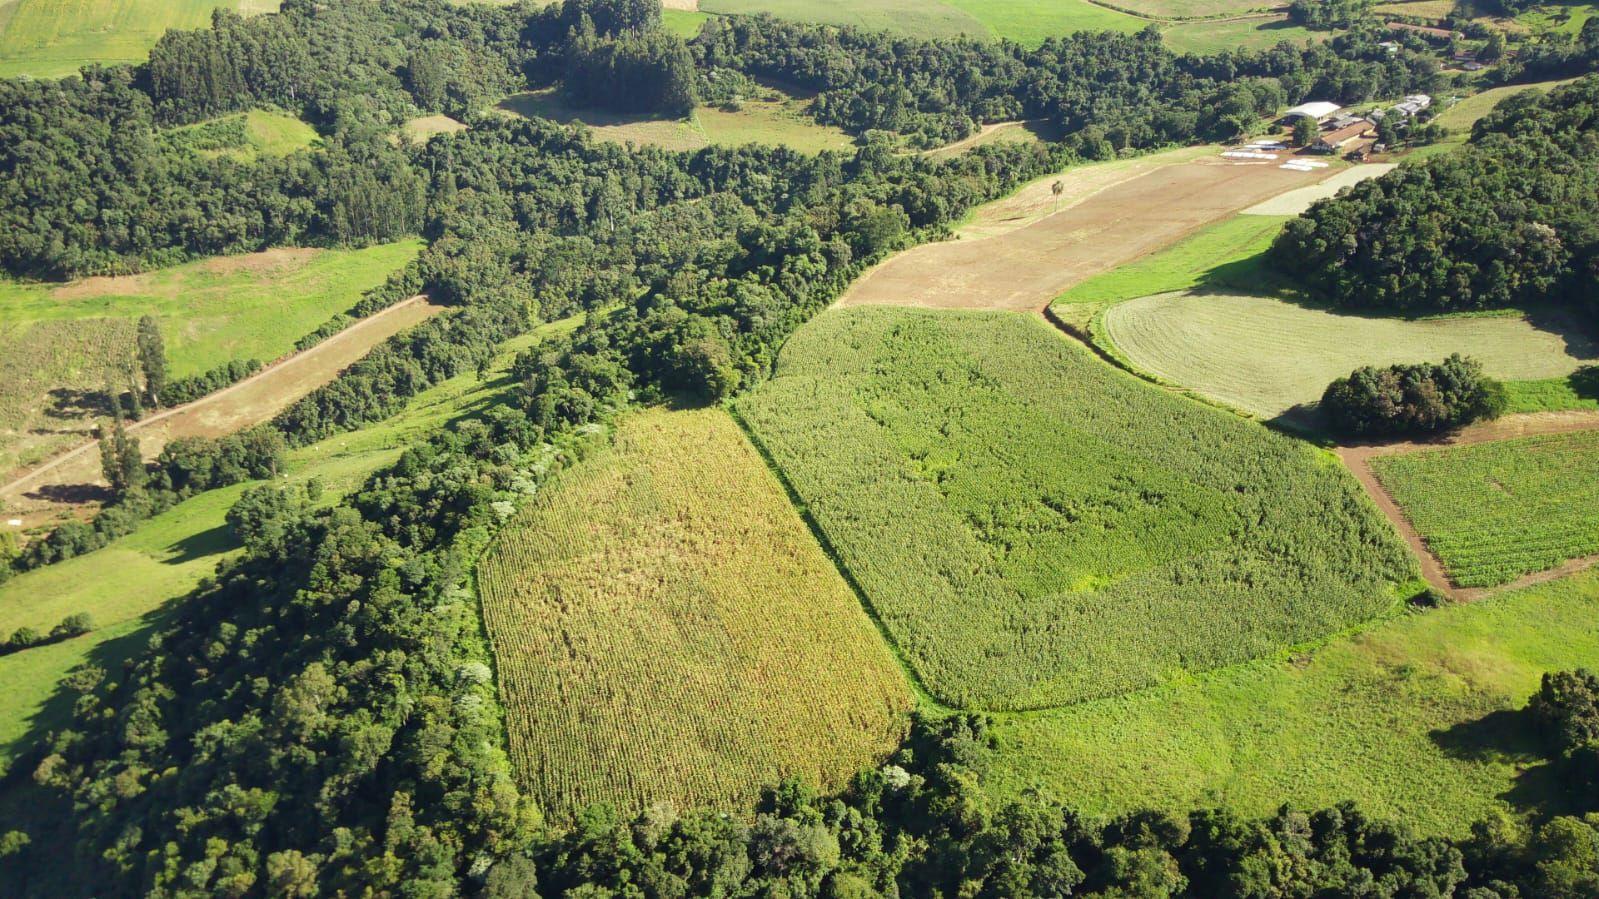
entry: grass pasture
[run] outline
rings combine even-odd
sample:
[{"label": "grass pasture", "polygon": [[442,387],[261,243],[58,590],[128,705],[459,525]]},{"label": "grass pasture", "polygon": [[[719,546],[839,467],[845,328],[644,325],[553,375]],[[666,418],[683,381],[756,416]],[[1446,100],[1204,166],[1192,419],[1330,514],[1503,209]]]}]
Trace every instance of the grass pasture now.
[{"label": "grass pasture", "polygon": [[1033,787],[1088,814],[1111,815],[1148,808],[1182,812],[1222,805],[1246,817],[1270,815],[1283,803],[1318,809],[1350,798],[1379,819],[1403,820],[1425,835],[1467,836],[1471,823],[1503,813],[1560,812],[1571,791],[1548,764],[1523,709],[1545,671],[1599,666],[1599,574],[1585,574],[1480,601],[1401,617],[1303,655],[1265,659],[1142,692],[1046,713],[1004,716],[996,727],[1001,743],[989,788],[1008,797]]},{"label": "grass pasture", "polygon": [[[244,484],[200,494],[140,526],[136,532],[100,550],[18,576],[0,586],[0,638],[22,625],[47,630],[67,615],[86,610],[95,618],[95,631],[74,639],[0,657],[0,734],[0,772],[32,735],[62,724],[70,707],[55,690],[63,675],[88,662],[113,670],[116,660],[140,647],[171,601],[189,592],[237,549],[224,524],[226,512],[241,493],[252,485]],[[324,501],[330,502],[358,488],[372,471],[397,459],[404,448],[459,417],[474,415],[516,386],[505,374],[513,355],[544,338],[576,328],[576,318],[543,326],[531,334],[507,342],[485,382],[469,371],[413,397],[404,410],[383,422],[291,451],[284,466],[290,483],[316,478],[325,486]]]},{"label": "grass pasture", "polygon": [[1414,577],[1414,564],[1392,530],[1332,456],[1227,413],[1172,395],[1104,364],[1033,315],[865,308],[829,310],[798,331],[783,350],[775,376],[738,404],[740,414],[778,465],[928,691],[952,705],[999,710],[1056,706],[1124,692],[1319,639],[1394,608],[1397,585]]},{"label": "grass pasture", "polygon": [[1264,17],[1180,22],[1161,27],[1164,42],[1175,52],[1205,54],[1237,49],[1264,50],[1285,41],[1297,45],[1328,40],[1334,32],[1313,31],[1294,24],[1283,14]]},{"label": "grass pasture", "polygon": [[895,746],[912,699],[899,668],[849,589],[793,510],[781,486],[726,412],[713,409],[687,412],[644,411],[622,421],[614,444],[564,472],[501,532],[479,563],[479,587],[508,717],[511,755],[520,778],[545,809],[568,814],[599,800],[629,811],[667,800],[680,808],[706,804],[747,808],[763,787],[791,775],[834,788]]},{"label": "grass pasture", "polygon": [[279,4],[274,0],[12,0],[0,3],[0,77],[27,75],[43,78],[71,74],[89,63],[118,63],[142,61],[164,31],[174,28],[192,29],[208,25],[213,9],[228,8],[248,15],[276,10]]},{"label": "grass pasture", "polygon": [[691,151],[710,146],[736,146],[751,143],[782,145],[803,152],[850,149],[854,139],[839,128],[817,124],[804,114],[805,101],[771,90],[761,97],[744,100],[736,111],[702,106],[685,119],[669,119],[572,108],[563,102],[555,88],[512,95],[496,107],[504,114],[544,118],[567,124],[580,123],[587,125],[598,138],[612,142],[651,145],[674,151]]},{"label": "grass pasture", "polygon": [[1102,312],[1096,332],[1136,369],[1266,419],[1316,404],[1328,383],[1360,366],[1437,361],[1456,351],[1478,358],[1491,376],[1504,379],[1542,379],[1566,376],[1599,358],[1599,347],[1583,336],[1579,325],[1553,316],[1487,316],[1410,320],[1340,314],[1268,297],[1204,292],[1179,292],[1152,295],[1117,304]]},{"label": "grass pasture", "polygon": [[166,133],[173,142],[189,145],[202,155],[214,157],[223,156],[240,161],[249,161],[265,156],[285,156],[297,151],[310,148],[318,139],[316,130],[298,117],[281,111],[256,109],[170,130]]},{"label": "grass pasture", "polygon": [[1371,468],[1458,584],[1467,587],[1490,587],[1508,583],[1520,576],[1557,567],[1568,560],[1599,553],[1599,430],[1525,437],[1373,458]]}]

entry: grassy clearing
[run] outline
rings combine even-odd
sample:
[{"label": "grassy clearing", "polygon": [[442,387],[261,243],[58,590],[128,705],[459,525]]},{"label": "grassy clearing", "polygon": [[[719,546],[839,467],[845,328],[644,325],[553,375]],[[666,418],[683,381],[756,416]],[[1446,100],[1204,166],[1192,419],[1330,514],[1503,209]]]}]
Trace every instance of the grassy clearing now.
[{"label": "grassy clearing", "polygon": [[[137,648],[171,602],[189,592],[237,549],[224,525],[226,512],[249,483],[202,494],[147,522],[134,533],[101,550],[14,578],[0,586],[0,636],[24,625],[46,630],[67,615],[86,610],[93,616],[97,629],[83,637],[0,657],[0,753],[0,771],[23,747],[24,741],[64,722],[71,702],[56,695],[56,686],[69,671],[89,661],[113,671],[117,657]],[[389,420],[291,452],[285,467],[289,483],[318,478],[325,487],[324,500],[330,502],[358,488],[372,471],[395,460],[404,448],[453,420],[478,413],[515,386],[504,374],[516,352],[550,336],[576,328],[578,319],[567,319],[506,343],[486,382],[469,372],[442,383],[412,399],[406,409]]]},{"label": "grassy clearing", "polygon": [[1057,313],[1065,313],[1068,306],[1113,303],[1159,293],[1191,289],[1201,286],[1259,286],[1274,279],[1262,257],[1290,216],[1238,215],[1205,228],[1164,250],[1097,276],[1070,289],[1051,305]]},{"label": "grassy clearing", "polygon": [[699,7],[704,12],[722,14],[750,14],[767,12],[781,18],[835,25],[849,25],[872,30],[888,30],[920,38],[934,38],[962,36],[985,37],[990,35],[989,29],[973,14],[941,0],[701,0]]},{"label": "grassy clearing", "polygon": [[1176,52],[1209,54],[1227,50],[1246,49],[1259,50],[1269,48],[1285,41],[1298,45],[1313,41],[1319,42],[1329,39],[1333,32],[1312,31],[1293,24],[1284,16],[1223,21],[1203,21],[1179,23],[1162,27],[1162,35],[1167,45]]},{"label": "grassy clearing", "polygon": [[174,143],[190,146],[202,155],[213,157],[226,157],[241,161],[249,161],[262,157],[285,156],[297,151],[310,148],[319,138],[315,129],[294,115],[282,111],[258,109],[171,129],[163,133]]},{"label": "grassy clearing", "polygon": [[1143,15],[1160,18],[1185,19],[1241,15],[1282,9],[1283,4],[1274,0],[1114,0],[1114,5],[1137,11]]},{"label": "grassy clearing", "polygon": [[402,127],[402,132],[407,138],[416,143],[424,143],[434,135],[444,133],[454,133],[467,129],[467,125],[446,115],[439,114],[410,119]]},{"label": "grassy clearing", "polygon": [[1515,21],[1535,32],[1556,31],[1574,35],[1578,34],[1589,19],[1599,16],[1599,4],[1585,3],[1562,3],[1537,6],[1517,16]]},{"label": "grassy clearing", "polygon": [[1590,624],[1599,613],[1599,575],[1588,574],[1475,603],[1404,617],[1327,645],[1307,657],[1262,660],[1156,689],[1049,713],[1007,716],[998,725],[1002,744],[990,787],[1007,796],[1031,787],[1091,814],[1109,815],[1150,807],[1181,813],[1195,807],[1226,806],[1247,817],[1269,814],[1285,801],[1314,809],[1352,798],[1377,817],[1405,821],[1425,834],[1465,837],[1473,820],[1532,809],[1558,812],[1569,791],[1544,763],[1522,709],[1544,671],[1599,665],[1599,632]]},{"label": "grassy clearing", "polygon": [[1047,38],[1084,30],[1134,32],[1148,26],[1148,20],[1079,0],[945,0],[946,5],[965,12],[982,23],[993,36],[1015,41],[1026,46],[1037,46]]},{"label": "grassy clearing", "polygon": [[911,698],[901,672],[852,593],[813,539],[765,464],[725,411],[645,412],[623,420],[614,444],[562,474],[502,531],[479,564],[479,584],[508,716],[512,758],[521,779],[545,808],[566,815],[598,800],[632,811],[657,802],[749,808],[762,787],[792,775],[831,789],[892,748],[903,732]]},{"label": "grassy clearing", "polygon": [[837,127],[819,125],[804,114],[806,102],[772,90],[760,97],[743,101],[736,111],[712,107],[699,107],[687,119],[666,119],[575,109],[565,104],[553,88],[514,95],[499,104],[498,109],[508,114],[545,118],[568,124],[580,122],[590,127],[598,138],[614,142],[655,145],[669,150],[690,151],[709,146],[736,146],[749,143],[779,144],[803,152],[819,152],[823,150],[849,150],[853,139]]},{"label": "grassy clearing", "polygon": [[1571,559],[1599,553],[1599,430],[1504,440],[1373,459],[1372,469],[1458,584],[1468,587],[1491,587],[1509,582],[1522,575],[1553,568]]},{"label": "grassy clearing", "polygon": [[1334,313],[1262,296],[1180,292],[1154,295],[1114,305],[1102,313],[1095,332],[1139,370],[1267,419],[1316,403],[1329,382],[1360,366],[1436,361],[1456,351],[1478,358],[1494,378],[1539,379],[1566,376],[1599,357],[1599,347],[1583,337],[1580,325],[1554,316],[1457,317],[1412,321]]},{"label": "grassy clearing", "polygon": [[0,3],[0,78],[21,75],[56,77],[73,73],[88,63],[140,62],[161,35],[170,28],[196,28],[208,25],[213,9],[226,8],[250,14],[277,10],[276,0],[15,0],[8,6]]},{"label": "grassy clearing", "polygon": [[1330,455],[1215,409],[1172,395],[1107,366],[1034,316],[862,308],[826,312],[797,333],[784,348],[775,377],[739,405],[928,689],[952,705],[997,709],[1039,708],[1120,693],[1318,638],[1389,610],[1415,565],[1394,533]]},{"label": "grassy clearing", "polygon": [[663,9],[663,24],[669,30],[685,38],[692,38],[698,35],[704,22],[710,18],[709,14],[697,11],[673,9]]},{"label": "grassy clearing", "polygon": [[1506,382],[1508,402],[1507,413],[1527,413],[1578,410],[1599,410],[1599,367],[1586,367],[1566,377]]}]

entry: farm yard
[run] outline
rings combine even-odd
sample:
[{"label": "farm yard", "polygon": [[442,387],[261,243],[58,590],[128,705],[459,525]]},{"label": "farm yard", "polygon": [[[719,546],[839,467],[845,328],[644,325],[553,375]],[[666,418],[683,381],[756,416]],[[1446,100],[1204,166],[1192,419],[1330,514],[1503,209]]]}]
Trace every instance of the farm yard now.
[{"label": "farm yard", "polygon": [[1274,418],[1296,411],[1303,412],[1318,402],[1328,383],[1360,366],[1436,361],[1456,351],[1480,359],[1489,375],[1504,379],[1546,379],[1566,376],[1599,359],[1599,346],[1585,336],[1579,323],[1557,316],[1514,315],[1407,320],[1335,313],[1263,296],[1188,291],[1153,295],[1118,303],[1102,312],[1096,333],[1137,370],[1262,418]]},{"label": "farm yard", "polygon": [[1009,710],[1055,706],[1134,690],[1320,638],[1393,609],[1415,576],[1414,564],[1395,534],[1330,455],[1223,412],[1172,395],[1108,366],[1034,316],[876,309],[830,310],[802,328],[785,346],[774,378],[738,404],[738,412],[784,474],[914,671],[935,697],[960,707]]},{"label": "farm yard", "polygon": [[1472,603],[1402,616],[1310,651],[1264,659],[1133,694],[1048,712],[1002,716],[996,729],[1002,746],[990,775],[990,791],[1009,799],[1032,787],[1089,815],[1110,816],[1147,808],[1179,813],[1218,806],[1245,817],[1267,816],[1286,801],[1298,808],[1321,808],[1354,799],[1363,812],[1387,820],[1403,820],[1426,836],[1466,837],[1474,822],[1530,813],[1566,813],[1573,793],[1544,755],[1524,705],[1546,671],[1599,666],[1599,574],[1589,573]]},{"label": "farm yard", "polygon": [[1440,559],[1453,580],[1463,587],[1491,587],[1508,583],[1521,576],[1555,568],[1570,560],[1599,553],[1599,421],[1594,421],[1595,429],[1524,437],[1372,458],[1373,471]]},{"label": "farm yard", "polygon": [[[1127,169],[1109,169],[1108,186],[1086,190],[1083,198],[1020,228],[999,228],[1004,232],[982,239],[963,239],[923,245],[890,258],[857,281],[839,302],[845,306],[888,305],[954,309],[1040,310],[1071,286],[1163,248],[1212,223],[1273,196],[1315,182],[1327,175],[1264,166],[1228,163],[1211,153],[1197,158],[1190,151],[1183,151],[1131,179],[1120,177]],[[986,213],[979,209],[973,217],[982,221]]]},{"label": "farm yard", "polygon": [[566,817],[596,801],[634,812],[654,803],[748,807],[763,787],[789,775],[831,790],[890,750],[904,731],[911,699],[900,670],[848,587],[806,529],[777,480],[725,412],[639,412],[621,421],[615,441],[562,473],[502,530],[479,564],[478,583],[507,713],[512,757],[519,778],[546,809]]},{"label": "farm yard", "polygon": [[105,412],[100,408],[105,388],[124,386],[134,353],[135,324],[141,315],[154,315],[161,325],[171,377],[194,376],[236,360],[270,361],[290,353],[298,339],[357,303],[363,292],[378,285],[417,255],[421,242],[405,241],[359,250],[288,249],[206,260],[132,276],[89,278],[62,284],[0,283],[0,474],[13,473],[83,439]]}]

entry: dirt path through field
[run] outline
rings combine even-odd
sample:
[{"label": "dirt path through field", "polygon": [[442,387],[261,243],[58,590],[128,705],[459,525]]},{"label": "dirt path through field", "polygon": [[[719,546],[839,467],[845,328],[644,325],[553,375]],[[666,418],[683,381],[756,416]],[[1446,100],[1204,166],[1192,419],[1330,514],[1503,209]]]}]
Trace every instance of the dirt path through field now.
[{"label": "dirt path through field", "polygon": [[[288,356],[246,379],[186,405],[162,411],[130,425],[127,431],[140,440],[144,457],[152,460],[171,438],[186,436],[218,437],[266,421],[298,399],[330,381],[383,340],[442,311],[425,296],[415,296],[360,321],[306,351]],[[0,520],[21,519],[23,529],[61,520],[94,508],[104,498],[97,443],[89,440],[42,463],[0,487]]]},{"label": "dirt path through field", "polygon": [[1508,584],[1490,588],[1461,588],[1450,579],[1441,562],[1373,472],[1371,460],[1378,457],[1405,454],[1447,447],[1463,446],[1519,437],[1568,433],[1599,428],[1599,411],[1567,411],[1510,415],[1495,421],[1476,424],[1436,439],[1341,445],[1335,448],[1336,453],[1382,511],[1394,524],[1420,561],[1424,578],[1437,590],[1459,601],[1473,601],[1492,594],[1552,580],[1599,564],[1599,555],[1571,560],[1558,567],[1524,576]]},{"label": "dirt path through field", "polygon": [[943,308],[1039,311],[1066,289],[1090,277],[1166,247],[1210,223],[1286,191],[1316,183],[1331,173],[1284,170],[1273,164],[1238,164],[1219,159],[1213,152],[1195,159],[1193,152],[1162,164],[1159,155],[1143,159],[1152,168],[1106,166],[1101,173],[1087,168],[1075,188],[1082,198],[1029,224],[985,236],[924,245],[893,256],[858,280],[839,302],[841,306],[890,305]]}]

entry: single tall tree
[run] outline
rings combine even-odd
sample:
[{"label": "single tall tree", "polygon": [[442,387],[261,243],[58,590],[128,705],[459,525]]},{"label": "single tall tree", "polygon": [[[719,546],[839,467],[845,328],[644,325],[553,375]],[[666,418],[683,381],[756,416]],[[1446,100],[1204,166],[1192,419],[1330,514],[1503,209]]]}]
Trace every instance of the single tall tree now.
[{"label": "single tall tree", "polygon": [[99,442],[102,472],[113,491],[120,495],[144,486],[146,474],[138,439],[128,435],[119,414],[114,420],[110,432],[103,435]]},{"label": "single tall tree", "polygon": [[147,315],[140,318],[137,328],[137,351],[139,364],[143,374],[146,399],[153,406],[159,405],[159,396],[167,382],[167,364],[164,348],[164,341],[161,334],[158,321],[152,316]]}]

